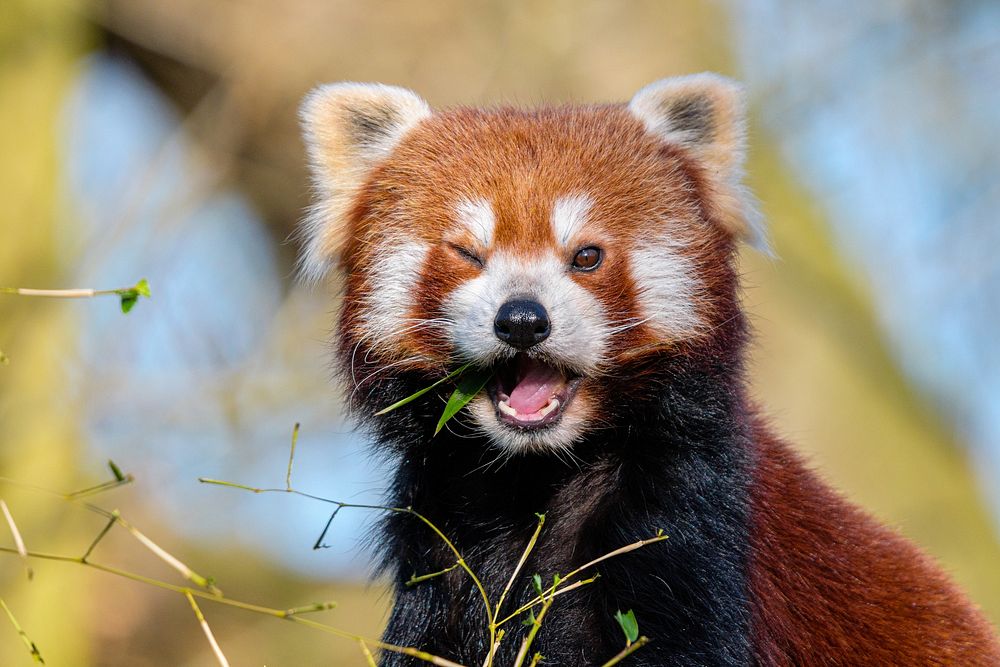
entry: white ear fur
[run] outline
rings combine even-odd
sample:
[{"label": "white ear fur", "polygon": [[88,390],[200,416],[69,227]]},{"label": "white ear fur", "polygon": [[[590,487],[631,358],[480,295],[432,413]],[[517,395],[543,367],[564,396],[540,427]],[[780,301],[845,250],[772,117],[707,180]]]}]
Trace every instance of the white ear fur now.
[{"label": "white ear fur", "polygon": [[359,190],[375,167],[387,158],[406,133],[431,113],[429,106],[413,92],[399,87],[378,84],[338,83],[320,86],[307,95],[301,106],[300,115],[317,198],[302,224],[301,232],[304,239],[304,247],[300,262],[300,273],[307,280],[319,279],[342,250],[346,241],[348,215]]},{"label": "white ear fur", "polygon": [[640,89],[629,103],[629,109],[644,125],[649,132],[667,143],[678,145],[689,151],[708,169],[716,190],[714,203],[719,221],[731,231],[764,252],[769,252],[766,236],[751,197],[742,184],[746,136],[744,94],[741,86],[730,79],[710,72],[660,80]]}]

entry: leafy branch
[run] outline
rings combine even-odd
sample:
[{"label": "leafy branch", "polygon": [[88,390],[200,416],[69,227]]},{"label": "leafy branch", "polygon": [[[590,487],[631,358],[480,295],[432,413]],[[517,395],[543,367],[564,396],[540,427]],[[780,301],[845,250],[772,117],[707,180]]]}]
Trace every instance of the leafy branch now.
[{"label": "leafy branch", "polygon": [[44,289],[0,287],[0,294],[5,294],[36,297],[73,299],[115,295],[120,298],[120,306],[123,313],[130,312],[140,297],[151,298],[151,292],[147,279],[141,279],[135,285],[128,287],[102,290],[87,288],[61,289]]},{"label": "leafy branch", "polygon": [[[397,507],[348,503],[297,490],[292,484],[292,472],[299,427],[296,423],[293,432],[284,488],[255,487],[233,482],[208,478],[199,478],[200,482],[256,493],[287,493],[334,505],[335,509],[315,545],[320,545],[338,511],[343,508],[357,508],[409,514],[428,526],[456,557],[454,564],[439,571],[419,575],[415,573],[406,581],[406,586],[412,586],[461,568],[470,577],[484,602],[490,639],[490,647],[483,667],[491,667],[505,632],[502,626],[526,612],[530,614],[529,618],[531,629],[523,641],[514,666],[521,667],[548,611],[556,597],[595,582],[599,575],[573,581],[587,570],[606,560],[667,539],[662,530],[657,530],[653,537],[639,540],[596,558],[573,570],[564,576],[554,575],[552,586],[542,589],[540,574],[532,577],[537,596],[501,619],[502,606],[525,564],[536,546],[545,522],[545,514],[537,514],[538,523],[502,592],[497,603],[493,605],[481,581],[451,540],[428,518],[409,507]],[[622,625],[626,633],[627,647],[606,664],[616,664],[648,642],[648,638],[631,637],[631,630]],[[628,618],[637,633],[637,624],[631,611],[622,618]],[[537,652],[529,665],[535,665],[543,659]],[[416,397],[411,397],[383,411],[387,411]],[[467,366],[452,373],[451,378],[462,373]],[[541,609],[536,616],[533,609],[540,605]],[[623,624],[623,620],[617,617],[619,624]],[[434,386],[426,388],[423,392],[429,391]]]},{"label": "leafy branch", "polygon": [[[132,482],[135,477],[123,473],[113,462],[108,462],[115,478],[104,483],[69,493],[65,493],[0,477],[1,482],[52,495],[77,504],[87,510],[109,519],[81,556],[46,553],[25,549],[22,540],[14,547],[0,547],[0,553],[16,554],[25,559],[36,559],[75,564],[183,595],[191,602],[197,598],[223,605],[281,619],[332,635],[352,640],[365,647],[372,646],[380,649],[403,654],[443,667],[463,667],[456,663],[411,647],[403,647],[364,637],[302,616],[306,614],[334,609],[336,602],[320,602],[287,609],[279,609],[229,598],[215,585],[214,579],[200,575],[124,519],[117,510],[109,510],[79,500]],[[94,561],[91,557],[97,546],[116,525],[122,527],[152,553],[176,570],[196,587],[178,585]],[[195,601],[192,608],[220,665],[229,665]],[[40,655],[4,604],[9,618],[39,662]]]},{"label": "leafy branch", "polygon": [[[377,510],[411,515],[428,526],[456,557],[456,566],[462,568],[473,581],[484,603],[490,626],[491,646],[496,642],[496,625],[489,597],[481,581],[474,571],[467,564],[464,558],[452,541],[431,520],[409,507],[397,507],[351,503],[331,499],[300,491],[294,488],[291,483],[292,470],[299,429],[299,425],[295,424],[286,474],[286,484],[284,488],[260,488],[222,480],[200,477],[198,482],[243,490],[257,494],[266,493],[287,493],[334,505],[336,509],[316,544],[318,547],[338,510],[346,508]],[[439,572],[429,576],[425,575],[419,579],[423,581],[445,573]],[[492,666],[492,658],[488,662]]]},{"label": "leafy branch", "polygon": [[[59,289],[54,290],[26,288],[4,287],[0,286],[0,294],[50,298],[61,298],[66,299],[89,298],[114,295],[119,297],[121,312],[127,314],[134,308],[140,297],[151,298],[151,293],[148,281],[142,278],[134,286],[121,288],[101,290],[87,288]],[[0,365],[7,365],[10,361],[9,357],[0,348]]]},{"label": "leafy branch", "polygon": [[[135,477],[124,473],[112,460],[107,463],[113,477],[107,481],[69,493],[64,493],[3,478],[2,482],[53,495],[108,519],[80,556],[45,553],[27,549],[6,503],[2,507],[15,542],[15,547],[0,547],[0,553],[16,554],[24,560],[37,559],[74,564],[179,594],[186,598],[220,667],[228,667],[228,662],[198,603],[202,600],[284,620],[357,643],[368,666],[376,665],[370,647],[405,655],[442,667],[465,667],[457,663],[412,647],[400,646],[355,634],[304,616],[335,608],[335,602],[320,602],[287,609],[279,609],[226,597],[211,578],[199,574],[123,518],[118,510],[108,510],[86,501],[94,496],[133,482]],[[457,558],[453,565],[437,572],[412,576],[406,585],[415,585],[460,568],[470,577],[483,600],[491,642],[483,667],[491,667],[506,633],[502,626],[527,612],[525,624],[530,627],[518,650],[513,667],[523,667],[534,641],[556,597],[593,583],[597,575],[582,580],[578,577],[597,563],[667,538],[659,530],[655,536],[617,549],[591,561],[563,576],[554,575],[551,586],[542,587],[540,574],[531,577],[537,596],[504,618],[500,618],[503,605],[535,547],[545,524],[545,515],[539,513],[537,525],[498,600],[494,605],[479,578],[454,544],[432,521],[410,508],[347,503],[300,491],[292,486],[292,473],[299,428],[297,423],[293,432],[284,488],[263,488],[201,477],[200,482],[258,493],[288,493],[335,505],[335,510],[317,544],[321,543],[332,519],[341,508],[355,508],[404,513],[424,522]],[[99,545],[115,527],[126,531],[149,551],[176,571],[191,585],[179,585],[94,561],[92,556]],[[649,638],[638,636],[638,626],[632,611],[615,616],[626,635],[626,647],[603,666],[610,667],[620,662],[647,643]],[[23,631],[8,607],[0,600],[5,612],[36,661],[43,663],[39,650]],[[544,657],[536,651],[527,667],[537,667]]]}]

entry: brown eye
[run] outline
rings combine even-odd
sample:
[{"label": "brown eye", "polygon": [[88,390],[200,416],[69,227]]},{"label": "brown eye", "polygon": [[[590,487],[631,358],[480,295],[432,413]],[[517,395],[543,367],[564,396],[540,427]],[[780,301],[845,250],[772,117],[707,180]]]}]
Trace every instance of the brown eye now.
[{"label": "brown eye", "polygon": [[598,267],[601,262],[603,253],[600,248],[592,247],[586,247],[578,251],[573,260],[572,264],[573,268],[584,271],[589,271]]}]

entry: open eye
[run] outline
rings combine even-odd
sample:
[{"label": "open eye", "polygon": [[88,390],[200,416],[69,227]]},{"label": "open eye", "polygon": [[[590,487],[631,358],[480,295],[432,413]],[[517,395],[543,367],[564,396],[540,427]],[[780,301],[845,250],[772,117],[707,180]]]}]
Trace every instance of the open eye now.
[{"label": "open eye", "polygon": [[579,250],[573,258],[572,267],[578,270],[585,271],[590,271],[596,269],[602,261],[603,253],[599,247],[589,246]]},{"label": "open eye", "polygon": [[480,268],[484,268],[485,264],[483,259],[472,251],[468,249],[453,243],[449,243],[449,246],[460,256],[464,259]]}]

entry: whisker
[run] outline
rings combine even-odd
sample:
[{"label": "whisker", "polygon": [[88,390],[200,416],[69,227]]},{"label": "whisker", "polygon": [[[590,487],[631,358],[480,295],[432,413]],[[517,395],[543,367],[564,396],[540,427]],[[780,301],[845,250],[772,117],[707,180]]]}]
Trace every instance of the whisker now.
[{"label": "whisker", "polygon": [[[395,367],[411,363],[418,360],[418,357],[411,356],[380,366],[369,374],[359,382],[356,382],[349,399],[352,403],[356,392],[360,390],[362,385],[378,374]],[[367,397],[371,398],[371,392]]]},{"label": "whisker", "polygon": [[641,325],[651,320],[652,316],[640,319],[634,318],[628,318],[637,321],[633,321],[626,324],[617,324],[608,330],[609,334],[613,335]]}]

